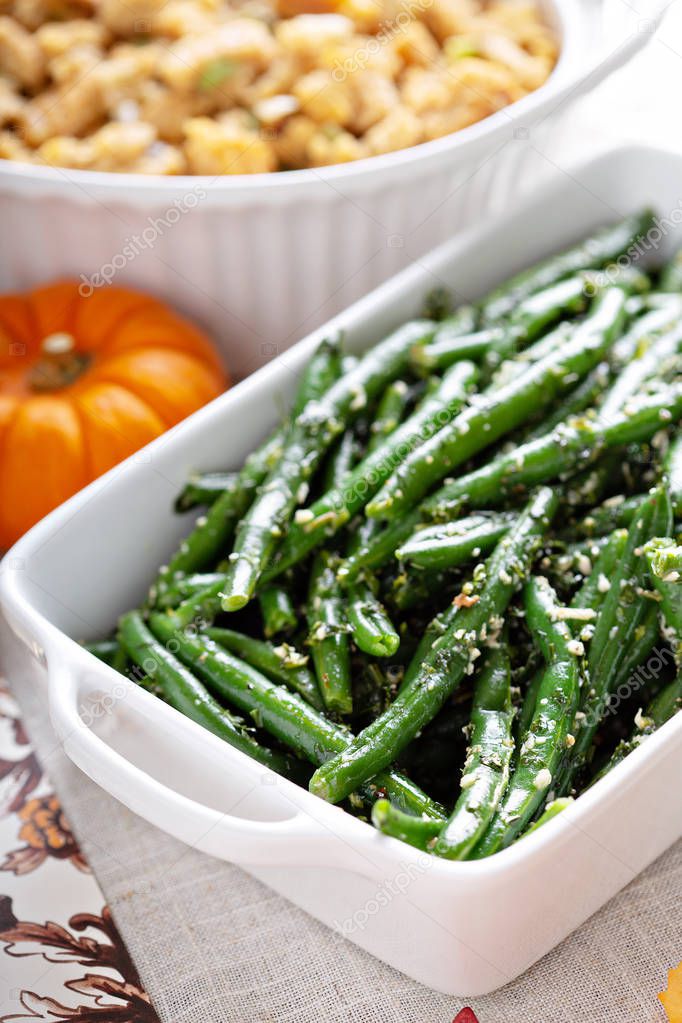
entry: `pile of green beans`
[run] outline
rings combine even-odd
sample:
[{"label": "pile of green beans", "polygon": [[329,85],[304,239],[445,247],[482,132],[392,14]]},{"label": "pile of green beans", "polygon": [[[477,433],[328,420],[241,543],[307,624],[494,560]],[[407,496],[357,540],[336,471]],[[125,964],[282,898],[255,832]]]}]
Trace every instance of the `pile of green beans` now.
[{"label": "pile of green beans", "polygon": [[682,278],[679,259],[646,272],[627,263],[654,220],[645,209],[528,269],[441,319],[400,323],[361,357],[346,355],[337,338],[322,342],[302,375],[290,414],[241,465],[211,466],[193,473],[175,503],[175,511],[199,516],[151,583],[146,604],[121,616],[116,633],[89,646],[92,654],[193,720],[259,763],[373,824],[382,834],[444,859],[467,860],[496,854],[558,815],[669,721],[682,704],[682,455]]}]

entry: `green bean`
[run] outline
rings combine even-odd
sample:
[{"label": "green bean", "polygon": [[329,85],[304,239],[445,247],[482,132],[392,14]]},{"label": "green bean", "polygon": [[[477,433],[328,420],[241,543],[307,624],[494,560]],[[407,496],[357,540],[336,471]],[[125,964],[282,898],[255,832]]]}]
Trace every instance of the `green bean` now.
[{"label": "green bean", "polygon": [[658,283],[658,290],[673,293],[682,292],[682,250],[678,250],[675,254],[665,265],[662,270]]},{"label": "green bean", "polygon": [[289,591],[282,586],[272,585],[265,588],[259,593],[258,597],[263,623],[264,633],[267,638],[283,633],[292,632],[298,626],[298,618]]},{"label": "green bean", "polygon": [[[176,581],[168,585],[168,594],[158,601],[158,606],[170,606],[176,609],[176,623],[180,628],[199,618],[209,622],[221,611],[223,591],[226,585],[226,570],[230,562],[218,566],[223,570],[211,579],[207,578],[203,589],[188,585]],[[327,471],[337,473],[339,480],[345,473],[345,468],[355,456],[355,441],[349,430],[342,437],[330,458]],[[319,379],[319,365],[313,375],[315,379]],[[178,595],[181,590],[181,607]],[[356,364],[355,360],[350,363],[351,367]],[[313,393],[311,400],[316,399]]]},{"label": "green bean", "polygon": [[84,648],[96,658],[106,664],[120,671],[125,671],[125,666],[127,658],[119,643],[116,639],[88,643],[84,644]]},{"label": "green bean", "polygon": [[671,584],[678,583],[682,577],[682,547],[672,537],[655,537],[650,540],[645,548],[655,583],[660,582]]},{"label": "green bean", "polygon": [[605,389],[609,381],[609,368],[607,363],[601,363],[589,374],[571,391],[561,401],[557,402],[552,412],[524,437],[524,443],[548,435],[560,424],[579,415],[592,406]]},{"label": "green bean", "polygon": [[503,800],[484,836],[473,851],[474,858],[481,858],[508,846],[526,827],[542,804],[564,757],[571,724],[579,701],[580,679],[578,659],[582,652],[582,644],[574,639],[566,622],[557,617],[561,608],[549,583],[544,577],[535,577],[528,583],[524,592],[524,603],[528,625],[546,661],[546,667],[538,692],[536,706],[531,723],[518,754],[518,759]]},{"label": "green bean", "polygon": [[[606,596],[611,587],[611,580],[624,555],[628,539],[627,530],[619,529],[603,539],[602,546],[593,558],[588,571],[584,576],[582,584],[575,593],[570,604],[571,614],[568,618],[569,623],[574,622],[573,628],[577,635],[579,642],[591,640],[600,611]],[[555,778],[554,786],[556,791],[563,793],[570,787],[570,782],[573,775],[570,753],[560,766]],[[588,684],[586,671],[581,667],[582,683],[584,687]],[[635,636],[636,657],[640,657],[641,649],[637,642],[638,632]],[[519,735],[522,739],[530,724],[524,721],[524,730],[519,729]]]},{"label": "green bean", "polygon": [[560,797],[547,804],[540,817],[523,832],[519,837],[519,839],[526,837],[553,819],[576,801],[571,797]]},{"label": "green bean", "polygon": [[240,474],[235,472],[216,472],[193,473],[176,500],[174,507],[177,512],[181,513],[202,505],[209,506],[226,490],[235,491],[240,485]]},{"label": "green bean", "polygon": [[[626,543],[620,559],[614,566],[609,587],[590,648],[589,664],[593,677],[603,671],[612,672],[625,656],[629,640],[635,627],[642,620],[646,605],[646,600],[643,607],[637,591],[646,587],[649,576],[645,560],[642,556],[642,548],[646,541],[659,532],[659,525],[668,526],[672,520],[669,497],[665,485],[659,485],[646,496],[630,526]],[[614,642],[614,625],[618,629],[617,634],[621,642]],[[624,614],[626,601],[632,613]]]},{"label": "green bean", "polygon": [[225,582],[225,573],[212,573],[213,581],[206,586],[189,592],[180,603],[172,606],[173,619],[177,628],[183,628],[193,623],[201,623],[201,628],[210,625],[221,611],[221,596]]},{"label": "green bean", "polygon": [[[118,638],[113,639],[102,639],[101,641],[84,643],[84,648],[98,660],[124,675],[128,674],[130,666],[128,655]],[[144,688],[150,688],[149,679],[136,673],[135,681]]]},{"label": "green bean", "polygon": [[649,441],[661,428],[682,418],[682,384],[674,384],[659,392],[631,399],[622,413],[614,415],[610,420],[579,418],[560,425],[553,432],[500,455],[479,469],[446,484],[422,504],[422,511],[427,518],[448,519],[464,505],[471,508],[490,506],[511,494],[518,494],[528,487],[558,479],[564,479],[608,449],[635,442]]},{"label": "green bean", "polygon": [[318,684],[325,707],[331,712],[349,715],[352,711],[352,693],[349,632],[350,628],[336,575],[336,555],[324,550],[316,554],[310,576],[308,600],[308,644],[310,648]]},{"label": "green bean", "polygon": [[593,785],[607,774],[637,748],[652,734],[678,712],[682,705],[682,673],[678,673],[676,677],[651,701],[643,715],[639,710],[635,720],[635,728],[628,738],[620,741],[609,759],[595,776],[591,783]]},{"label": "green bean", "polygon": [[426,396],[414,413],[387,438],[384,443],[368,454],[353,471],[342,488],[329,491],[312,504],[311,508],[299,510],[283,544],[277,564],[265,576],[269,579],[299,561],[344,525],[358,512],[400,461],[425,438],[430,437],[459,410],[476,378],[476,367],[467,360],[456,364],[446,373],[440,386]]},{"label": "green bean", "polygon": [[124,615],[119,622],[119,640],[133,661],[158,684],[165,700],[178,711],[260,763],[288,777],[302,775],[297,765],[291,757],[271,750],[260,745],[246,730],[242,721],[231,714],[214,699],[191,671],[158,640],[145,624],[140,613],[133,611]]},{"label": "green bean", "polygon": [[365,571],[373,571],[383,566],[393,558],[394,553],[401,543],[408,539],[421,521],[421,512],[417,510],[408,514],[403,518],[385,525],[374,519],[365,519],[361,520],[354,535],[355,543],[340,564],[337,573],[340,583],[345,587],[355,580]]},{"label": "green bean", "polygon": [[[474,330],[476,325],[478,316],[476,308],[472,305],[468,304],[461,305],[451,311],[452,307],[450,306],[446,315],[439,315],[429,316],[428,311],[428,305],[429,297],[427,294],[427,299],[425,303],[423,315],[428,319],[432,319],[443,325],[448,325],[449,329],[454,330],[458,330],[461,334],[469,333]],[[438,291],[443,289],[435,289]],[[443,307],[441,304],[441,312]]]},{"label": "green bean", "polygon": [[649,210],[645,210],[604,229],[573,247],[527,269],[501,284],[485,298],[481,304],[482,317],[487,322],[500,320],[510,315],[520,302],[529,296],[560,281],[569,276],[584,270],[597,269],[612,263],[630,248],[635,241],[653,227],[653,213]]},{"label": "green bean", "polygon": [[673,293],[667,293],[659,288],[651,289],[648,293],[636,295],[632,295],[628,300],[628,314],[632,317],[642,317],[650,312],[657,310],[665,309],[669,311],[675,309],[679,312],[682,307],[681,296]]},{"label": "green bean", "polygon": [[[221,553],[239,521],[251,504],[258,487],[280,460],[286,432],[284,428],[278,428],[264,444],[247,458],[234,487],[224,491],[211,506],[206,515],[199,519],[195,528],[162,572],[153,589],[156,598],[168,607],[168,598],[163,595],[167,588],[172,588],[179,573],[191,573],[210,564]],[[337,378],[341,370],[341,355],[337,339],[322,341],[307,365],[294,400],[294,415],[310,401],[316,400]],[[224,584],[224,580],[211,584],[218,594]]]},{"label": "green bean", "polygon": [[[342,586],[358,581],[359,576],[372,569],[375,561],[379,564],[383,564],[383,553],[381,549],[377,550],[377,535],[381,530],[376,522],[370,520],[362,519],[350,533],[350,539],[345,552],[345,557],[341,562],[337,571],[337,577]],[[388,390],[377,411],[376,421],[372,425],[371,437],[365,455],[371,455],[398,428],[405,405],[399,410],[395,398],[391,404]],[[425,398],[437,390],[441,382],[431,378],[427,384]],[[386,555],[386,560],[390,559],[390,552]]]},{"label": "green bean", "polygon": [[[174,641],[179,659],[192,667],[210,689],[253,719],[260,727],[314,764],[318,764],[345,747],[352,737],[348,729],[329,720],[291,691],[270,681],[261,673],[238,659],[206,636],[175,629],[171,617],[156,613],[150,620],[150,627],[162,642]],[[377,795],[384,795],[405,811],[444,820],[444,810],[408,779],[394,770],[388,770],[377,775],[362,791],[363,797],[371,803]]]},{"label": "green bean", "polygon": [[464,323],[474,323],[475,311],[472,306],[461,306],[453,314],[453,297],[448,288],[437,286],[429,291],[425,297],[422,309],[422,315],[426,318],[439,322],[448,318],[452,319],[456,317],[461,318]]},{"label": "green bean", "polygon": [[[279,427],[265,443],[247,458],[234,488],[225,490],[210,507],[205,515],[198,519],[194,529],[171,557],[167,565],[161,570],[152,591],[159,596],[179,573],[194,573],[207,567],[221,554],[239,522],[253,501],[256,490],[281,459],[287,430]],[[337,340],[322,342],[309,362],[294,400],[294,410],[316,399],[337,377],[341,369],[341,358]]]},{"label": "green bean", "polygon": [[671,511],[669,497],[664,487],[660,486],[646,496],[628,531],[628,537],[623,554],[610,579],[611,584],[598,617],[590,645],[587,664],[590,683],[589,689],[583,694],[579,726],[575,744],[571,752],[571,778],[587,759],[595,733],[604,713],[610,695],[619,678],[619,673],[633,639],[645,619],[649,604],[648,599],[640,594],[648,582],[648,570],[641,550],[645,542],[658,532],[666,532],[671,522]]},{"label": "green bean", "polygon": [[158,593],[152,591],[153,603],[156,608],[169,608],[174,609],[183,603],[193,598],[198,594],[203,594],[208,588],[216,586],[220,589],[224,582],[224,572],[214,572],[210,573],[193,573],[185,576],[181,574],[162,587]]},{"label": "green bean", "polygon": [[[619,373],[626,369],[632,360],[636,360],[641,353],[646,353],[653,342],[663,334],[672,330],[678,325],[682,314],[682,303],[678,301],[670,302],[671,295],[663,305],[655,307],[632,321],[627,329],[614,345],[610,353],[610,363],[613,371]],[[628,299],[628,306],[632,299]]]},{"label": "green bean", "polygon": [[[373,602],[374,598],[372,592],[360,592],[369,590],[367,580],[358,581],[361,567],[366,569],[364,553],[367,546],[373,544],[373,536],[377,531],[375,523],[362,520],[351,531],[345,553],[346,557],[340,562],[336,577],[342,585],[353,580],[357,582],[357,599]],[[365,454],[369,455],[382,446],[385,441],[398,427],[406,407],[408,390],[403,381],[398,381],[386,390],[377,410],[375,419],[371,426],[369,442]],[[440,382],[432,379],[427,383],[426,396],[436,390]],[[347,565],[349,557],[353,566],[351,580]],[[330,486],[328,490],[339,489]]]},{"label": "green bean", "polygon": [[[399,689],[400,693],[409,687],[417,675],[424,660],[436,640],[440,638],[450,626],[457,611],[457,605],[453,603],[431,621],[425,630],[405,671]],[[527,700],[530,706],[524,701],[523,708],[521,712],[522,720],[524,713],[529,713],[528,724],[535,706],[534,698],[529,694]],[[605,570],[608,563],[603,562]],[[623,532],[623,538],[627,535]]]},{"label": "green bean", "polygon": [[617,697],[619,688],[624,685],[628,693],[632,691],[633,682],[638,683],[637,669],[642,667],[660,639],[660,628],[658,606],[654,600],[648,600],[642,622],[635,631],[632,642],[629,646],[618,672],[617,680],[613,690]]},{"label": "green bean", "polygon": [[518,517],[514,512],[486,513],[482,512],[471,516],[435,526],[417,529],[406,543],[395,552],[397,557],[421,568],[442,569],[455,567],[483,553],[487,554],[506,533]]},{"label": "green bean", "polygon": [[670,639],[677,661],[682,660],[682,547],[677,545],[674,540],[668,537],[655,537],[648,541],[643,548],[649,565],[652,579],[660,600],[660,606],[666,627],[666,636]]},{"label": "green bean", "polygon": [[206,630],[206,635],[273,681],[281,683],[291,690],[300,694],[305,701],[318,710],[323,710],[323,704],[316,680],[307,666],[308,658],[288,644],[284,643],[276,647],[269,643],[229,629],[212,627]]},{"label": "green bean", "polygon": [[682,672],[678,672],[675,678],[652,699],[646,711],[646,715],[653,723],[655,728],[659,728],[678,712],[682,706]]},{"label": "green bean", "polygon": [[567,545],[561,550],[555,554],[553,559],[546,559],[543,563],[543,569],[568,576],[573,572],[577,572],[583,576],[589,575],[593,561],[609,542],[609,535],[587,539]]},{"label": "green bean", "polygon": [[458,609],[457,604],[451,603],[445,610],[436,615],[428,624],[422,635],[411,659],[405,671],[399,687],[399,694],[409,688],[417,677],[427,656],[432,649],[435,642],[443,636],[451,624]]},{"label": "green bean", "polygon": [[509,321],[513,329],[519,332],[525,342],[533,341],[543,333],[545,329],[566,316],[573,316],[586,311],[590,299],[596,292],[584,275],[579,274],[556,283],[521,300],[510,314]]},{"label": "green bean", "polygon": [[210,506],[205,514],[198,519],[192,532],[186,537],[161,571],[150,592],[158,598],[179,574],[194,573],[206,568],[221,555],[237,524],[251,502],[258,486],[268,473],[270,464],[275,464],[281,452],[283,433],[281,429],[275,432],[261,448],[247,458],[243,468],[238,475],[238,485],[222,492]]},{"label": "green bean", "polygon": [[[394,654],[400,643],[400,638],[381,603],[376,597],[375,588],[364,572],[362,579],[357,579],[351,584],[347,597],[347,618],[353,639],[360,650],[373,656],[385,657]],[[403,381],[397,381],[385,391],[371,429],[367,452],[369,454],[381,447],[387,438],[397,429],[406,408],[408,389]],[[347,552],[353,554],[360,539],[360,530],[351,531]],[[337,580],[341,583],[341,576],[337,568]]]},{"label": "green bean", "polygon": [[323,468],[322,483],[325,491],[334,485],[341,485],[351,469],[356,459],[357,449],[357,442],[353,430],[346,430],[335,443],[330,451]]},{"label": "green bean", "polygon": [[[585,312],[590,300],[595,298],[608,287],[620,287],[628,294],[647,291],[651,286],[651,280],[635,267],[618,267],[609,275],[587,271],[566,279],[530,296],[519,304],[510,315],[507,333],[527,344],[535,340],[551,325],[561,319],[559,326],[544,338],[541,344],[520,354],[519,361],[527,358],[533,361],[555,350],[564,332],[570,325],[566,318]],[[512,352],[516,346],[510,343],[509,347]]]},{"label": "green bean", "polygon": [[461,793],[450,817],[441,832],[433,848],[435,855],[454,860],[465,859],[485,832],[496,811],[507,785],[514,744],[511,734],[513,715],[511,698],[509,654],[504,643],[489,653],[475,685],[469,745],[461,779]]},{"label": "green bean", "polygon": [[[566,615],[569,624],[573,621],[578,640],[587,642],[592,637],[599,612],[611,585],[610,581],[623,556],[626,547],[628,536],[627,530],[619,529],[602,539],[600,549],[594,553],[590,551],[587,567],[583,567],[583,581],[570,602],[570,612]],[[526,696],[517,726],[517,735],[522,740],[530,725],[537,703],[537,689],[533,695],[529,690]],[[569,757],[564,760],[556,774],[554,785],[556,792],[563,792],[570,788],[570,780],[573,774]],[[586,685],[585,673],[583,669],[583,685]],[[541,680],[537,680],[538,687]]]},{"label": "green bean", "polygon": [[346,749],[318,768],[310,783],[310,790],[332,802],[338,802],[378,771],[390,764],[428,721],[432,719],[466,674],[472,671],[475,658],[481,653],[475,643],[485,640],[489,629],[493,632],[518,583],[523,577],[557,507],[558,498],[546,487],[535,495],[513,528],[499,544],[487,562],[486,569],[462,594],[457,616],[441,638],[435,642],[412,684],[401,692],[391,706],[354,739]]},{"label": "green bean", "polygon": [[597,294],[599,290],[609,286],[619,286],[629,295],[644,296],[650,293],[653,283],[652,278],[635,264],[623,265],[612,264],[602,270],[592,270],[585,273],[588,283],[588,290],[593,294]]},{"label": "green bean", "polygon": [[321,397],[308,403],[287,432],[280,461],[266,478],[254,502],[239,524],[222,597],[222,608],[227,611],[238,610],[250,600],[263,572],[270,562],[295,508],[304,501],[309,480],[335,438],[354,417],[380,392],[404,371],[413,345],[432,336],[434,325],[428,321],[416,321],[405,325],[369,351]]},{"label": "green bean", "polygon": [[519,712],[514,724],[519,747],[521,745],[523,738],[527,732],[532,722],[537,703],[538,692],[544,676],[544,668],[542,667],[533,673],[527,684]]},{"label": "green bean", "polygon": [[[119,642],[119,648],[111,663],[111,667],[123,674],[127,673],[130,666],[130,660],[123,646]],[[139,677],[138,684],[143,685],[149,689],[152,679]]]},{"label": "green bean", "polygon": [[[567,480],[565,490],[566,503],[572,508],[582,508],[592,506],[600,502],[609,491],[620,482],[624,463],[627,456],[623,445],[615,443],[602,450],[597,450],[586,466],[573,474],[566,474]],[[632,406],[627,406],[627,414],[634,411],[640,399],[635,399]]]},{"label": "green bean", "polygon": [[401,515],[456,466],[527,420],[532,412],[546,405],[578,378],[582,377],[601,361],[603,355],[620,331],[623,322],[625,295],[619,288],[609,288],[602,293],[589,314],[575,330],[571,339],[557,351],[534,363],[505,386],[490,388],[446,426],[414,451],[401,463],[368,504],[365,512],[371,517],[392,518]]},{"label": "green bean", "polygon": [[[611,685],[611,695],[618,697],[621,685],[626,685],[626,696],[633,692],[633,683],[638,684],[637,672],[650,653],[658,637],[658,623],[656,609],[651,601],[643,619],[635,631],[623,662],[618,672],[616,682]],[[564,762],[556,776],[554,788],[556,792],[563,793],[569,791],[576,773],[576,766],[571,754]],[[589,579],[578,593],[584,595],[584,602],[588,600]],[[580,727],[582,712],[576,715],[576,724]],[[600,603],[603,603],[603,591],[600,595]],[[608,712],[608,704],[605,705],[604,712]],[[597,607],[596,603],[589,606],[593,608]],[[578,602],[574,598],[574,605]]]},{"label": "green bean", "polygon": [[419,569],[409,573],[405,570],[391,580],[389,588],[390,601],[398,611],[403,612],[430,606],[441,592],[449,592],[453,582],[452,576],[438,570],[423,570]]},{"label": "green bean", "polygon": [[320,399],[346,370],[348,356],[342,352],[340,335],[322,339],[302,372],[294,397],[290,417],[294,419],[300,415],[309,402]]},{"label": "green bean", "polygon": [[381,603],[374,594],[371,587],[363,580],[350,585],[347,592],[347,617],[354,640],[359,649],[371,656],[380,657],[392,656],[397,650],[400,644],[400,637]]},{"label": "green bean", "polygon": [[583,519],[578,521],[568,532],[568,536],[600,537],[616,529],[629,526],[646,495],[638,494],[627,496],[620,494],[609,498],[592,510]]},{"label": "green bean", "polygon": [[416,370],[423,372],[442,371],[461,360],[479,360],[485,355],[500,348],[507,335],[506,328],[494,327],[462,334],[451,328],[446,320],[438,329],[432,341],[426,345],[416,347],[412,356],[412,362]]},{"label": "green bean", "polygon": [[434,843],[443,824],[442,820],[436,820],[432,818],[420,817],[408,814],[394,806],[388,799],[378,799],[372,808],[372,823],[384,834],[401,840],[423,851],[429,851]]},{"label": "green bean", "polygon": [[391,573],[385,581],[386,600],[399,611],[404,613],[414,610],[420,613],[425,609],[433,607],[435,601],[442,600],[441,594],[455,593],[461,580],[452,572],[429,569],[413,568],[404,564],[399,567],[399,574]]},{"label": "green bean", "polygon": [[599,608],[611,586],[611,580],[625,553],[628,535],[627,530],[623,529],[617,529],[609,535],[591,565],[582,585],[575,594],[571,602],[571,607],[575,609],[590,609],[595,610]]},{"label": "green bean", "polygon": [[[399,379],[388,385],[379,403],[375,417],[371,425],[369,439],[366,453],[370,453],[378,448],[388,436],[392,434],[402,420],[409,400],[410,389],[404,380]],[[344,479],[338,477],[326,483],[325,490],[329,490],[343,485]],[[416,345],[416,351],[420,350],[422,346]]]},{"label": "green bean", "polygon": [[535,343],[526,348],[519,350],[510,345],[506,351],[500,348],[492,350],[484,360],[484,367],[488,370],[489,378],[484,376],[484,381],[491,388],[499,389],[517,379],[532,365],[563,349],[570,339],[575,329],[575,324],[568,322],[562,322]]},{"label": "green bean", "polygon": [[640,391],[644,383],[660,372],[661,367],[665,360],[679,352],[682,341],[682,323],[676,323],[672,328],[651,339],[646,343],[641,343],[626,367],[619,375],[607,393],[599,410],[599,418],[603,420],[619,415],[629,399]]}]

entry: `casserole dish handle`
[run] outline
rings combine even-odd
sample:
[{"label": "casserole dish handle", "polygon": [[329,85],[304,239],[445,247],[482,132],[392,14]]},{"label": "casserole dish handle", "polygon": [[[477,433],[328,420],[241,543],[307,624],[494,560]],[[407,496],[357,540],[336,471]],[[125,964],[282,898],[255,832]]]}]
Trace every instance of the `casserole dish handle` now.
[{"label": "casserole dish handle", "polygon": [[[361,826],[361,822],[348,819],[344,811],[326,804],[237,751],[230,751],[245,761],[253,782],[250,795],[254,795],[260,816],[270,815],[270,819],[252,819],[215,808],[179,792],[137,766],[106,742],[84,719],[86,687],[81,682],[84,672],[58,655],[48,658],[48,696],[50,716],[57,736],[68,757],[94,781],[137,814],[182,841],[208,854],[245,866],[319,866],[340,867],[371,878],[380,877],[378,862],[369,855],[366,845],[361,853],[348,838],[348,823]],[[192,749],[174,744],[173,768],[196,773],[196,766],[191,764]],[[234,801],[238,809],[250,797],[242,792]],[[135,712],[135,700],[125,700],[126,713]],[[135,685],[121,676],[126,691],[135,690]],[[337,832],[334,818],[338,813],[342,818]],[[305,808],[299,803],[309,801],[311,805]],[[140,714],[140,724],[149,725]],[[293,786],[293,797],[287,792]]]}]

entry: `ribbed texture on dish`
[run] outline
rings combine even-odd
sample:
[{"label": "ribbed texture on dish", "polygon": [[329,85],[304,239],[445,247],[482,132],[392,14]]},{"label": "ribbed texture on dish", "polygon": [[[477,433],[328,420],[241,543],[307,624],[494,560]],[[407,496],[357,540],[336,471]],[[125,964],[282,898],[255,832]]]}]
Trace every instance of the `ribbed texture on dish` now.
[{"label": "ribbed texture on dish", "polygon": [[[235,377],[249,374],[342,309],[486,212],[504,207],[524,177],[523,166],[532,153],[531,146],[510,141],[499,154],[456,172],[442,165],[398,187],[382,188],[380,181],[359,196],[346,197],[340,187],[327,186],[312,199],[302,199],[298,191],[276,203],[257,201],[221,209],[199,203],[166,228],[152,228],[155,218],[168,218],[169,206],[155,204],[146,210],[114,203],[90,200],[75,186],[71,196],[0,196],[0,217],[12,242],[13,259],[3,265],[1,287],[9,290],[65,276],[81,276],[96,285],[101,274],[114,283],[138,287],[162,297],[209,329],[215,336]],[[533,180],[530,170],[525,177],[524,188]],[[152,238],[149,246],[134,239]]]}]

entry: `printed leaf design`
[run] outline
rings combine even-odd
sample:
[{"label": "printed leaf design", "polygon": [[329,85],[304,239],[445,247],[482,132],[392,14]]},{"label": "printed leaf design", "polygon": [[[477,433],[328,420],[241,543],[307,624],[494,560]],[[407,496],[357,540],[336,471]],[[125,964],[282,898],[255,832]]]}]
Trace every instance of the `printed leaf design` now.
[{"label": "printed leaf design", "polygon": [[662,993],[658,996],[665,1010],[668,1017],[669,1023],[682,1023],[682,962],[675,968],[670,970],[668,974],[668,984],[667,991]]},{"label": "printed leaf design", "polygon": [[17,876],[28,873],[36,869],[48,858],[67,859],[82,872],[89,872],[89,866],[82,855],[57,797],[53,792],[44,796],[31,799],[19,809],[18,818],[22,823],[18,837],[26,843],[22,848],[11,851],[0,866],[0,870],[10,871]]},{"label": "printed leaf design", "polygon": [[19,715],[17,704],[7,689],[0,683],[0,721],[2,740],[0,744],[3,754],[0,760],[0,817],[19,811],[30,793],[35,789],[42,777],[42,771],[34,753],[24,748],[30,744]]},{"label": "printed leaf design", "polygon": [[11,761],[0,759],[0,815],[4,816],[19,811],[24,803],[26,798],[37,786],[41,778],[41,771],[34,754],[30,754],[20,761]]},{"label": "printed leaf design", "polygon": [[[41,924],[16,920],[9,896],[0,896],[0,939],[6,942],[6,953],[15,957],[39,955],[49,962],[88,965],[117,972],[121,979],[98,973],[89,973],[65,982],[65,987],[93,1003],[70,1007],[30,991],[22,992],[21,1004],[30,1014],[1,1016],[0,1023],[18,1023],[22,1021],[51,1021],[55,1023],[159,1023],[158,1018],[142,985],[136,969],[115,926],[108,907],[103,908],[101,916],[87,913],[75,914],[68,922],[69,930],[52,921]],[[87,930],[97,932],[109,940],[101,941],[81,933]]]},{"label": "printed leaf design", "polygon": [[84,1006],[73,1007],[66,1006],[49,997],[41,997],[34,992],[24,991],[21,997],[21,1006],[30,1012],[12,1015],[0,1017],[0,1023],[54,1023],[159,1023],[150,1005],[146,1002],[146,1012],[139,1013],[129,1004],[103,1004],[92,1007]]},{"label": "printed leaf design", "polygon": [[9,852],[0,866],[0,870],[7,871],[19,876],[29,873],[38,868],[45,860],[46,856],[43,851],[26,848],[20,848]]},{"label": "printed leaf design", "polygon": [[[22,991],[20,997],[21,1012],[0,1016],[0,1023],[160,1023],[106,905],[100,914],[82,913],[73,915],[65,926],[53,921],[42,923],[17,920],[10,895],[0,895],[0,952],[15,958],[37,956],[64,969],[64,991],[72,993],[79,1003],[74,1007],[30,989]],[[47,789],[47,778],[41,786],[42,796],[33,794],[43,779],[41,767],[32,751],[20,718],[17,705],[6,686],[0,682],[0,817],[16,814],[19,827],[18,837],[23,846],[7,853],[0,869],[19,877],[31,873],[47,860],[67,860],[79,870],[89,871],[57,797]],[[82,976],[74,976],[73,963],[91,968]],[[52,971],[51,992],[56,971]],[[48,976],[39,969],[39,976]]]}]

